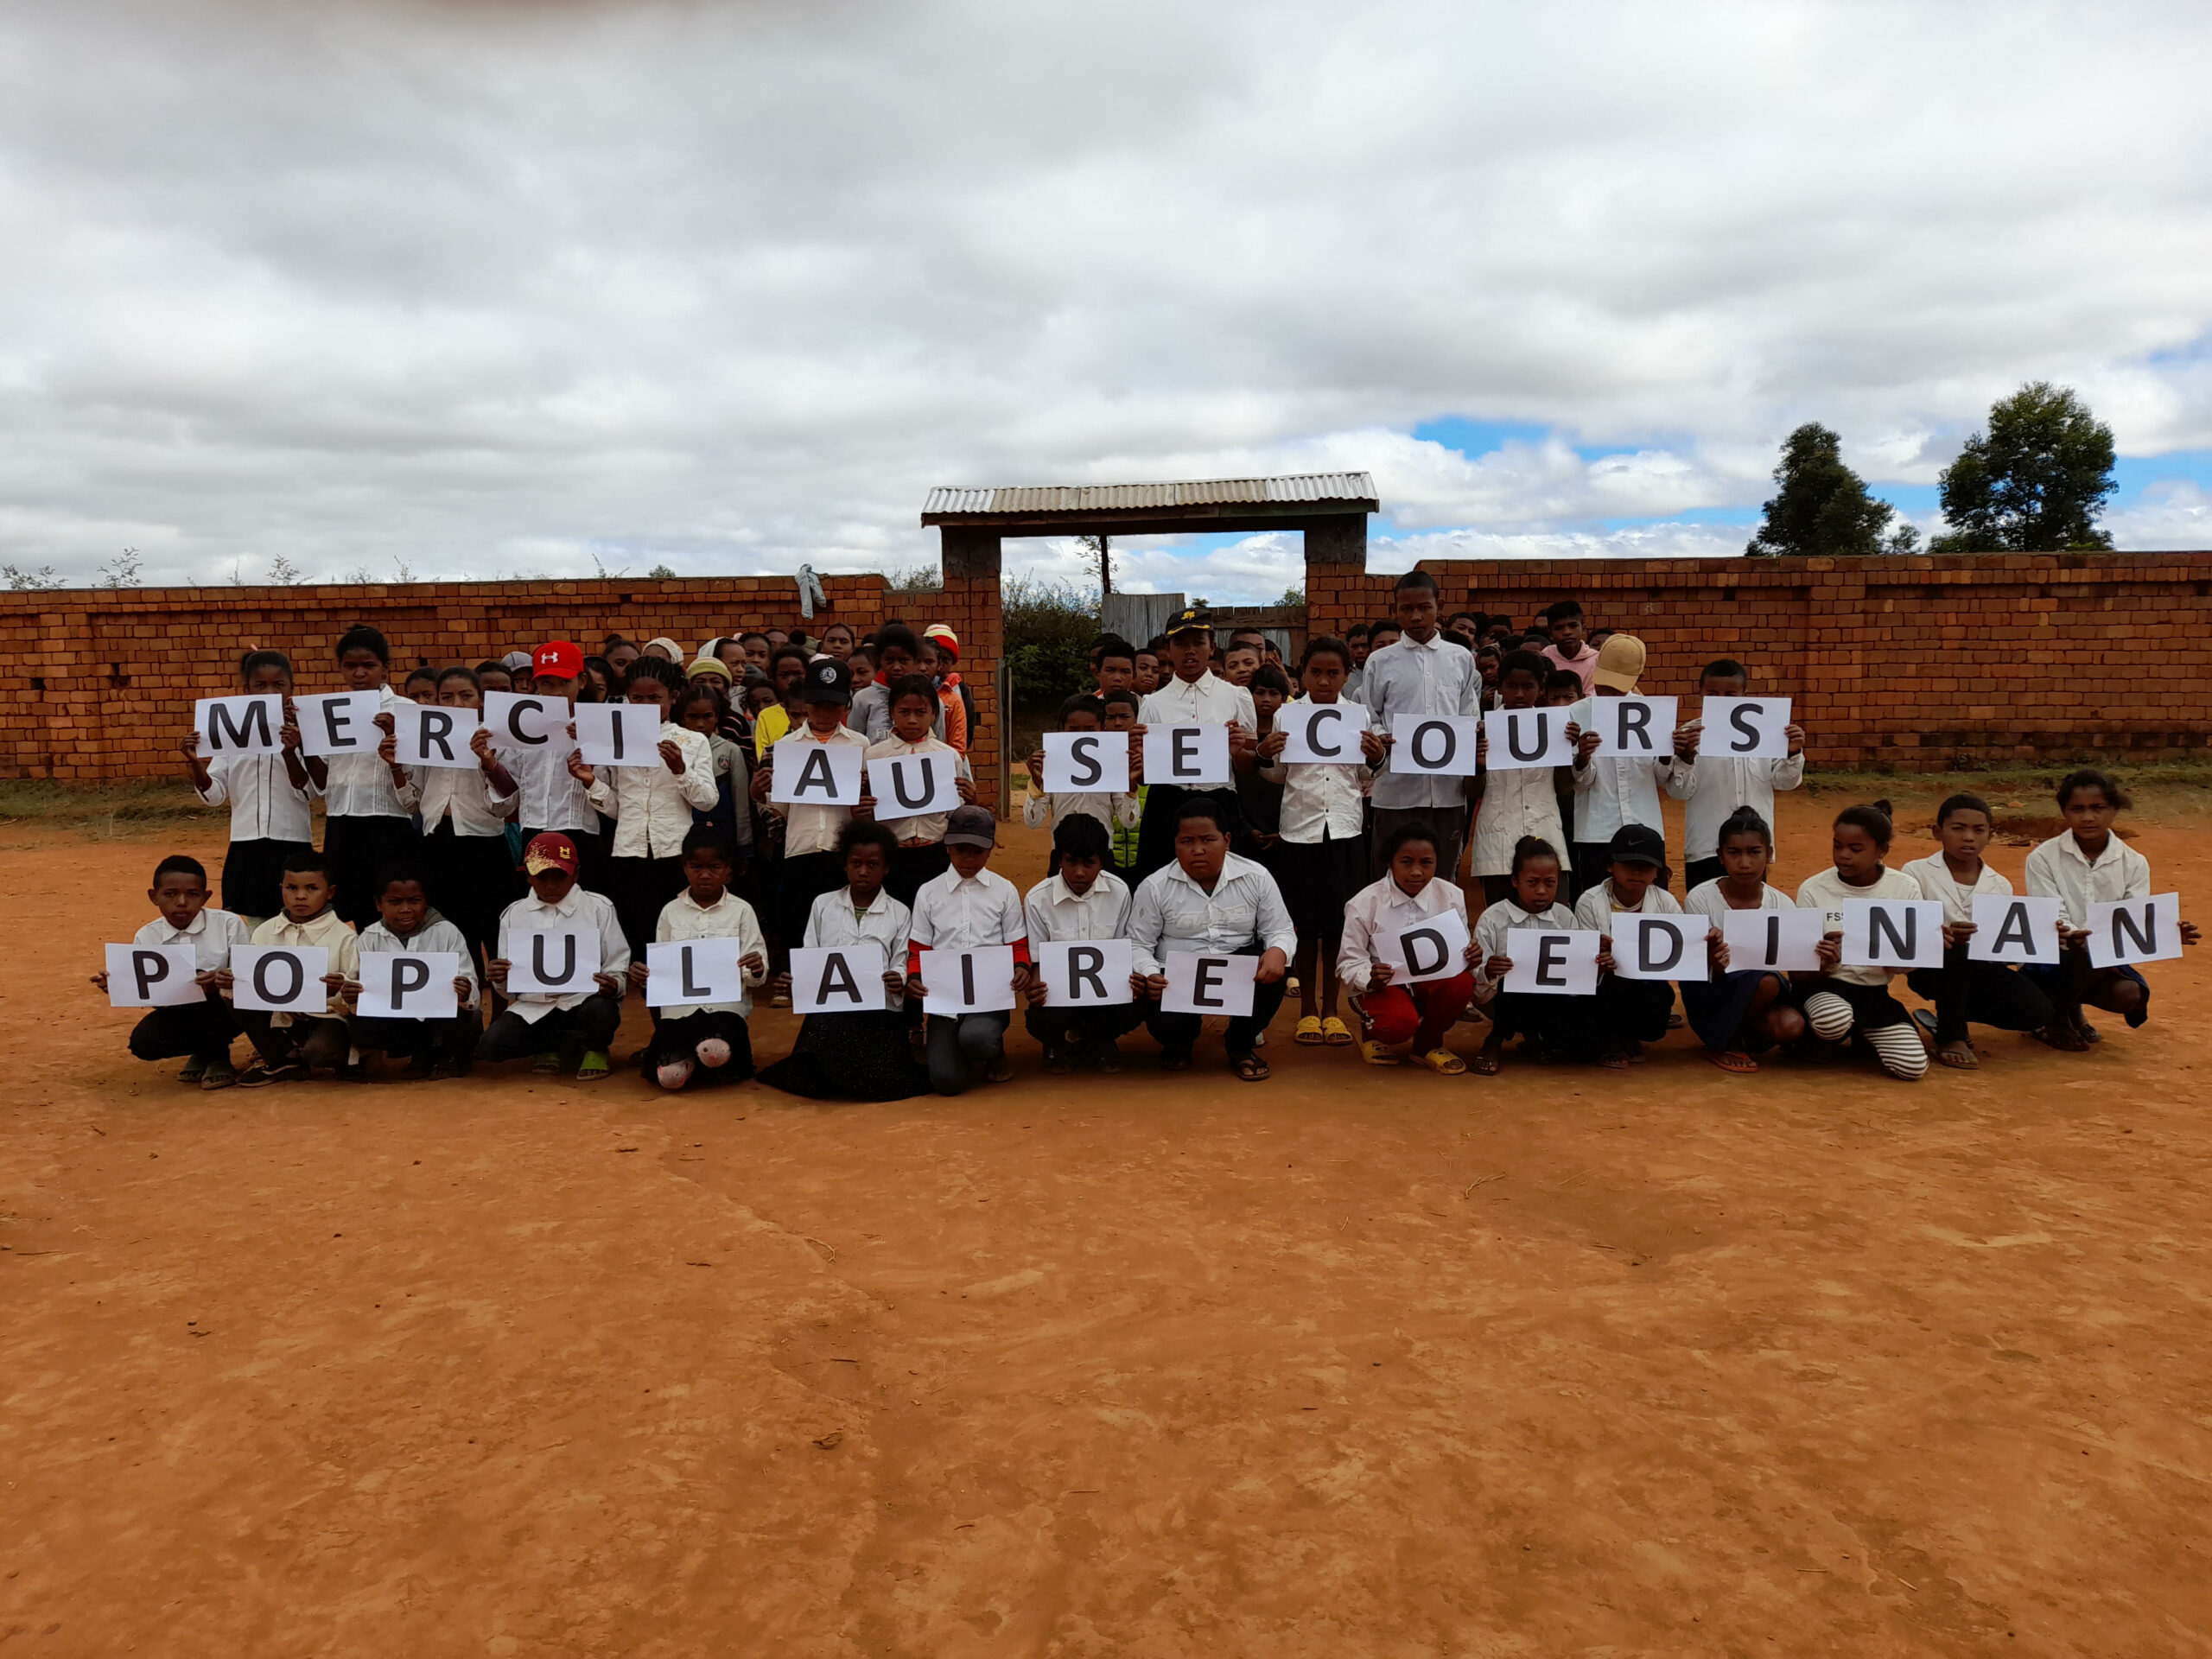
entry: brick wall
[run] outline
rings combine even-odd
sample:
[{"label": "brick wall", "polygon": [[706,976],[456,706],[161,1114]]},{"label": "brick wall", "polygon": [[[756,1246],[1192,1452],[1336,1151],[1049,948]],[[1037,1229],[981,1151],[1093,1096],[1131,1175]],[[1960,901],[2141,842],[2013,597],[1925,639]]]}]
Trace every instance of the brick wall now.
[{"label": "brick wall", "polygon": [[[235,663],[246,648],[276,648],[292,656],[302,692],[337,689],[331,643],[355,621],[377,626],[391,640],[396,676],[424,658],[435,665],[475,662],[551,638],[571,638],[593,652],[610,631],[639,641],[665,634],[690,652],[715,635],[803,625],[791,576],[695,580],[459,583],[380,587],[225,588],[0,594],[0,777],[96,780],[175,774],[195,698],[236,692]],[[828,602],[805,626],[810,634],[839,620],[865,633],[890,611],[917,626],[944,620],[960,634],[963,671],[988,721],[971,758],[984,799],[995,800],[998,736],[994,686],[1001,640],[996,580],[949,581],[945,594],[890,597],[880,575],[823,577]]]},{"label": "brick wall", "polygon": [[[1441,587],[1445,609],[1506,613],[1524,626],[1555,598],[1578,599],[1590,623],[1637,635],[1649,651],[1643,690],[1694,695],[1698,668],[1713,657],[1733,657],[1750,666],[1754,690],[1793,696],[1815,764],[1934,772],[1958,762],[2036,761],[2104,753],[2144,760],[2205,748],[2212,731],[2212,550],[2164,554],[2017,555],[1859,559],[1424,563]],[[1319,561],[1307,563],[1308,632],[1332,632],[1389,614],[1393,578]]]}]

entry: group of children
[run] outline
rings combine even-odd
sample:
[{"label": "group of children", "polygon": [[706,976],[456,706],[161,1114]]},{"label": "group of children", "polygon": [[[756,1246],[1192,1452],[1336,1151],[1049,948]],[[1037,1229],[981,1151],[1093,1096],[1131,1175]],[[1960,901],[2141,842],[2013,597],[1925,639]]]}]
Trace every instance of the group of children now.
[{"label": "group of children", "polygon": [[[404,1058],[410,1077],[459,1075],[480,1060],[607,1077],[626,995],[645,989],[652,943],[738,939],[746,970],[734,1001],[656,1008],[641,1066],[670,1090],[751,1077],[752,991],[787,1002],[789,950],[871,942],[883,953],[887,1007],[878,1014],[813,1014],[763,1080],[809,1096],[883,1099],[1004,1077],[1009,1012],[923,1016],[925,952],[1011,947],[1017,1001],[1052,1071],[1121,1069],[1120,1039],[1148,1028],[1171,1068],[1190,1065],[1200,1022],[1162,1007],[1166,956],[1180,950],[1255,956],[1253,1010],[1230,1021],[1226,1050],[1239,1077],[1263,1079],[1267,1026],[1294,986],[1301,1001],[1293,1039],[1454,1075],[1471,1068],[1445,1041],[1455,1021],[1480,1015],[1489,1027],[1471,1069],[1495,1073],[1515,1038],[1526,1053],[1623,1067],[1685,1020],[1719,1067],[1745,1073],[1777,1048],[1823,1057],[1855,1044],[1893,1077],[1975,1064],[1969,1024],[2031,1032],[2062,1050],[2097,1041],[2085,1007],[2143,1020],[2149,988],[2133,969],[2090,970],[2081,933],[2089,903],[2147,893],[2148,866],[2110,830],[2126,797],[2103,773],[2075,772],[2059,791],[2069,829],[2030,857],[2028,890],[2062,899],[2069,954],[2056,968],[2013,969],[1968,957],[1974,895],[2011,889],[1981,859],[1995,822],[1973,796],[1943,804],[1937,853],[1892,869],[1885,805],[1850,808],[1836,820],[1834,863],[1787,898],[1769,884],[1773,794],[1802,779],[1802,732],[1790,726],[1783,760],[1700,757],[1694,721],[1651,759],[1596,754],[1596,734],[1570,724],[1571,766],[1478,769],[1471,779],[1391,769],[1392,715],[1477,713],[1634,693],[1644,659],[1640,641],[1585,628],[1572,601],[1551,608],[1541,651],[1513,640],[1505,619],[1440,615],[1434,582],[1419,571],[1399,582],[1392,620],[1307,643],[1292,677],[1263,637],[1216,641],[1210,617],[1193,607],[1147,648],[1103,637],[1091,653],[1097,687],[1061,708],[1060,728],[1128,734],[1130,785],[1105,794],[1047,795],[1034,753],[1024,821],[1053,835],[1048,875],[1024,895],[991,868],[996,820],[977,805],[963,751],[974,722],[950,631],[886,624],[865,642],[833,623],[816,650],[756,635],[709,641],[686,671],[673,640],[610,641],[594,658],[568,642],[410,677],[414,698],[478,710],[487,686],[581,703],[614,697],[660,713],[657,765],[594,768],[575,753],[501,748],[477,729],[473,768],[408,769],[396,759],[386,642],[359,626],[335,643],[340,683],[379,697],[380,748],[349,757],[304,753],[283,656],[253,651],[240,664],[244,690],[284,699],[278,752],[203,759],[196,732],[182,746],[201,798],[232,809],[219,909],[194,860],[163,860],[139,944],[193,944],[206,1004],[150,1010],[131,1038],[141,1058],[182,1057],[202,1087],[278,1083],[321,1069],[358,1077],[371,1054]],[[893,818],[876,808],[771,803],[769,752],[778,741],[858,746],[871,759],[949,750],[958,778],[958,810]],[[1907,978],[1935,1009],[1910,1016],[1891,994],[1891,971],[1842,964],[1833,927],[1847,898],[1930,898],[1944,904],[1944,965]],[[359,952],[455,950],[465,965],[450,1020],[359,1018]],[[242,943],[325,946],[328,1009],[297,1018],[230,1008],[229,949]],[[1612,972],[1613,916],[1688,911],[1710,917],[1711,977],[1674,985]],[[1815,971],[1732,972],[1720,927],[1726,910],[1821,907],[1832,925]],[[1029,958],[1034,943],[1125,938],[1136,962],[1128,1003],[1058,1010]],[[1577,997],[1510,991],[1507,933],[1529,927],[1599,933],[1598,988]],[[1459,976],[1402,984],[1374,947],[1411,919],[1451,911],[1469,925],[1462,853],[1483,898]],[[1143,781],[1141,739],[1147,726],[1194,721],[1229,726],[1233,785],[1192,790]],[[597,931],[601,969],[588,993],[507,992],[508,939],[557,927]],[[1280,713],[1291,698],[1367,709],[1357,760],[1289,763]],[[1685,899],[1671,896],[1660,793],[1685,802]],[[1724,659],[1699,677],[1706,696],[1742,696],[1750,677]],[[778,692],[749,716],[724,690],[757,678]],[[230,1066],[231,1039],[243,1031],[256,1053],[243,1076]],[[326,801],[324,847],[312,847],[309,800]]]}]

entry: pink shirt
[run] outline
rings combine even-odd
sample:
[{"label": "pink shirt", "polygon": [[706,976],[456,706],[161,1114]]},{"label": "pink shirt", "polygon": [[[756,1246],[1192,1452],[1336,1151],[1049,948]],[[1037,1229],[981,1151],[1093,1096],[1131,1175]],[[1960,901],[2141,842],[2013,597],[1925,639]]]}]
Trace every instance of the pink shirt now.
[{"label": "pink shirt", "polygon": [[1575,673],[1580,681],[1583,693],[1587,696],[1592,690],[1592,677],[1599,654],[1585,643],[1579,656],[1572,658],[1563,657],[1555,645],[1547,645],[1539,653],[1547,660],[1557,667]]}]

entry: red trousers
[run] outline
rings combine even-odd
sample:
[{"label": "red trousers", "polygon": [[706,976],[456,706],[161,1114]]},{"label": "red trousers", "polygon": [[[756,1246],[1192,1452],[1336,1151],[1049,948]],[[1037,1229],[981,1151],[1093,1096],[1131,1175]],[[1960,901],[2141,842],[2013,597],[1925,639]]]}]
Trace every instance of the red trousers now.
[{"label": "red trousers", "polygon": [[1455,977],[1367,991],[1362,1000],[1370,1039],[1394,1046],[1412,1042],[1417,1052],[1427,1052],[1441,1046],[1444,1034],[1470,1005],[1473,989],[1471,974],[1464,973]]}]

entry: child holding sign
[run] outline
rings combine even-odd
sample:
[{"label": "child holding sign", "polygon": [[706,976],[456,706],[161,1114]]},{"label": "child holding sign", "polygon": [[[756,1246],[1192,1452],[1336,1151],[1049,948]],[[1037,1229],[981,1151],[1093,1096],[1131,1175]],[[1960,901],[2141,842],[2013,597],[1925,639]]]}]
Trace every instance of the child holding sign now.
[{"label": "child holding sign", "polygon": [[408,772],[396,761],[392,708],[407,701],[388,682],[390,651],[384,635],[373,627],[358,624],[341,635],[334,646],[342,684],[348,691],[376,693],[382,710],[374,719],[383,741],[350,753],[333,753],[321,762],[326,809],[324,846],[340,917],[356,928],[376,919],[373,891],[375,874],[388,863],[417,857],[419,839],[413,820],[417,795]]},{"label": "child holding sign", "polygon": [[301,734],[292,710],[293,671],[289,659],[279,651],[251,651],[240,659],[244,694],[283,697],[284,717],[278,734],[282,751],[277,754],[226,753],[203,759],[201,733],[191,732],[180,745],[195,791],[207,805],[231,805],[230,841],[222,871],[222,895],[226,910],[251,926],[278,913],[281,873],[284,860],[295,852],[313,849],[309,800],[319,791],[301,747]]},{"label": "child holding sign", "polygon": [[[785,820],[784,851],[776,874],[777,899],[772,907],[776,934],[785,946],[803,935],[815,899],[842,884],[843,859],[838,849],[840,832],[853,817],[853,807],[811,801],[775,802],[769,800],[774,773],[772,745],[752,778],[753,798]],[[854,746],[865,753],[869,739],[845,724],[846,710],[854,704],[849,667],[830,658],[810,663],[801,683],[806,700],[804,719],[785,744]]]},{"label": "child holding sign", "polygon": [[[944,839],[951,868],[922,886],[914,903],[907,964],[909,996],[924,999],[931,994],[923,979],[922,952],[950,954],[997,946],[1012,946],[1014,965],[1012,990],[1019,1001],[1031,982],[1026,918],[1020,894],[1012,884],[987,868],[995,845],[995,823],[988,809],[965,804],[949,816]],[[931,1084],[941,1096],[955,1096],[966,1090],[975,1069],[992,1083],[1003,1083],[1012,1076],[1003,1052],[1003,1036],[1012,1019],[1008,1009],[926,1016],[927,1059]]]},{"label": "child holding sign", "polygon": [[[1070,941],[1123,940],[1133,893],[1126,883],[1105,868],[1111,845],[1106,828],[1090,814],[1075,813],[1054,830],[1055,872],[1030,890],[1025,903],[1025,920],[1033,957],[1039,944]],[[1050,1006],[1050,992],[1041,977],[1033,977],[1027,993],[1026,1027],[1043,1046],[1047,1073],[1069,1074],[1079,1055],[1094,1059],[1101,1073],[1118,1073],[1122,1068],[1116,1039],[1141,1024],[1143,1006],[1140,1001],[1064,1008]]]},{"label": "child holding sign", "polygon": [[[656,943],[666,944],[707,939],[734,939],[741,952],[739,995],[734,1001],[652,1007],[655,1032],[640,1058],[641,1068],[664,1090],[673,1091],[695,1084],[741,1082],[754,1073],[747,1023],[752,1009],[751,990],[766,977],[766,947],[753,908],[728,889],[734,873],[733,856],[719,829],[698,824],[685,837],[681,864],[687,890],[664,906],[657,924]],[[645,961],[633,959],[628,971],[630,987],[642,994],[647,990],[652,974]]]},{"label": "child holding sign", "polygon": [[[230,1043],[240,1029],[218,985],[218,976],[228,969],[232,948],[251,942],[250,931],[240,917],[208,906],[209,891],[204,866],[188,856],[175,854],[158,863],[147,896],[161,914],[134,934],[133,946],[153,948],[190,946],[204,995],[198,1001],[148,1009],[127,1039],[133,1057],[148,1062],[183,1055],[178,1081],[211,1090],[231,1086],[237,1079],[230,1060]],[[109,975],[102,970],[91,980],[103,993],[109,990]]]},{"label": "child holding sign", "polygon": [[1454,976],[1395,983],[1402,970],[1382,958],[1383,942],[1448,912],[1465,933],[1467,925],[1465,897],[1454,880],[1438,878],[1439,836],[1420,823],[1407,823],[1394,830],[1382,847],[1386,876],[1355,893],[1345,906],[1336,975],[1355,999],[1364,1032],[1362,1056],[1370,1065],[1395,1065],[1406,1056],[1441,1076],[1464,1073],[1467,1064],[1444,1046],[1444,1035],[1465,1010],[1473,996],[1472,969],[1479,947],[1471,939],[1462,953],[1463,971]]},{"label": "child holding sign", "polygon": [[[1524,1036],[1523,1051],[1536,1049],[1571,1061],[1588,1058],[1594,1047],[1593,996],[1505,991],[1502,983],[1516,965],[1507,952],[1507,934],[1513,930],[1577,931],[1579,925],[1573,912],[1557,901],[1563,875],[1560,852],[1543,838],[1524,836],[1513,850],[1507,894],[1484,906],[1475,929],[1478,965],[1473,977],[1473,997],[1489,1013],[1492,1029],[1471,1068],[1479,1076],[1498,1074],[1504,1043],[1517,1033]],[[1548,782],[1549,772],[1532,769],[1530,773]],[[1511,656],[1534,658],[1533,652],[1514,652]]]},{"label": "child holding sign", "polygon": [[[2113,820],[2133,803],[2115,779],[2100,770],[2082,769],[2069,773],[2057,787],[2056,802],[2069,829],[2031,850],[2024,870],[2028,893],[2061,899],[2060,935],[2066,956],[2058,966],[2026,968],[2023,974],[2054,1003],[2055,1017],[2037,1036],[2056,1049],[2077,1052],[2101,1039],[2082,1013],[2086,1005],[2120,1014],[2132,1028],[2146,1021],[2149,985],[2137,968],[2125,963],[2100,969],[2092,965],[2088,954],[2090,906],[2097,903],[2146,898],[2152,890],[2148,861],[2113,832]],[[2194,946],[2201,937],[2195,924],[2182,922],[2179,930],[2183,943]]]},{"label": "child holding sign", "polygon": [[[491,730],[479,723],[469,741],[478,764],[474,768],[423,767],[418,796],[423,829],[422,864],[429,899],[465,939],[474,970],[479,950],[486,962],[497,951],[497,921],[503,908],[520,894],[523,886],[505,834],[520,798],[518,786],[493,747]],[[456,665],[444,670],[436,679],[436,705],[480,714],[483,698],[477,672]]]},{"label": "child holding sign", "polygon": [[[1471,785],[1477,799],[1471,873],[1481,879],[1486,904],[1499,905],[1517,885],[1521,844],[1532,838],[1544,842],[1561,871],[1568,868],[1567,856],[1557,849],[1566,842],[1555,790],[1562,779],[1571,778],[1571,766],[1491,767],[1491,721],[1486,717],[1478,748],[1478,769]],[[1502,711],[1538,708],[1549,665],[1532,651],[1510,652],[1502,661],[1499,690]],[[1580,740],[1580,727],[1570,723],[1569,740]]]},{"label": "child holding sign", "polygon": [[1778,969],[1753,967],[1728,971],[1732,955],[1719,937],[1728,912],[1795,910],[1788,895],[1765,882],[1773,855],[1771,832],[1764,818],[1746,806],[1738,809],[1721,828],[1717,837],[1724,874],[1691,889],[1684,903],[1685,912],[1704,916],[1715,924],[1711,945],[1713,978],[1684,982],[1680,990],[1688,1023],[1705,1046],[1707,1057],[1723,1071],[1745,1075],[1759,1070],[1753,1055],[1801,1040],[1807,1029],[1789,975]]},{"label": "child holding sign", "polygon": [[523,868],[532,892],[508,906],[501,918],[499,957],[487,966],[487,979],[505,993],[512,966],[508,956],[528,933],[595,932],[598,965],[589,991],[527,991],[505,995],[506,1007],[490,1022],[477,1046],[476,1059],[496,1064],[533,1054],[533,1071],[549,1075],[559,1071],[564,1046],[575,1043],[582,1050],[575,1077],[584,1083],[601,1081],[612,1071],[608,1050],[620,1024],[623,988],[631,956],[612,902],[576,885],[580,860],[573,840],[564,834],[548,832],[536,836],[524,849]]},{"label": "child holding sign", "polygon": [[[950,868],[944,840],[949,811],[912,812],[899,804],[889,769],[869,765],[867,790],[854,810],[855,818],[877,817],[893,835],[898,846],[887,888],[892,896],[910,906],[922,886]],[[975,793],[969,762],[950,741],[933,735],[933,724],[941,719],[944,705],[929,676],[908,673],[887,688],[892,735],[868,746],[865,757],[870,764],[907,754],[943,753],[951,757],[959,803],[973,804]],[[881,810],[887,804],[902,816],[884,816]]]},{"label": "child holding sign", "polygon": [[[1047,875],[1057,874],[1060,855],[1058,830],[1072,815],[1090,816],[1109,831],[1134,831],[1139,822],[1139,795],[1133,791],[1046,791],[1046,755],[1042,747],[1030,755],[1027,763],[1029,780],[1023,807],[1023,824],[1031,829],[1051,828],[1055,836]],[[1065,700],[1056,719],[1056,729],[1062,733],[1103,733],[1107,728],[1108,706],[1104,697],[1112,696],[1128,716],[1121,726],[1124,731],[1135,724],[1135,693],[1122,690],[1096,695],[1079,694]],[[1100,772],[1100,781],[1111,781],[1102,760],[1087,760],[1086,767]],[[1122,742],[1123,756],[1129,746]]]},{"label": "child holding sign", "polygon": [[[1573,843],[1570,849],[1574,891],[1578,901],[1606,874],[1606,849],[1616,832],[1629,824],[1647,828],[1661,837],[1662,863],[1656,881],[1660,892],[1668,887],[1660,790],[1672,766],[1672,731],[1649,729],[1614,718],[1623,714],[1649,716],[1652,708],[1618,701],[1636,695],[1647,652],[1641,639],[1616,633],[1595,654],[1591,698],[1577,718],[1581,728],[1572,772]],[[1610,737],[1612,741],[1643,741],[1650,746],[1649,753],[1597,751]]]},{"label": "child holding sign", "polygon": [[[1301,1008],[1294,1039],[1300,1044],[1349,1046],[1354,1037],[1336,1010],[1348,904],[1367,887],[1369,847],[1363,820],[1367,793],[1385,748],[1357,705],[1344,705],[1361,718],[1347,730],[1342,719],[1311,724],[1312,710],[1339,706],[1351,664],[1351,648],[1339,639],[1321,635],[1308,640],[1299,665],[1306,697],[1286,712],[1305,732],[1313,730],[1345,757],[1338,761],[1285,760],[1288,730],[1275,732],[1262,741],[1260,773],[1279,787],[1281,840],[1269,861],[1298,932],[1290,973],[1299,982]],[[1423,844],[1436,853],[1434,831]]]},{"label": "child holding sign", "polygon": [[[353,930],[335,908],[336,890],[327,856],[308,849],[288,856],[280,880],[281,913],[255,928],[252,945],[321,948],[326,953],[325,986],[329,992],[342,992],[346,982],[356,979],[358,942]],[[238,1078],[239,1086],[253,1088],[308,1078],[315,1069],[340,1071],[347,1067],[350,1047],[348,1027],[342,1010],[326,1003],[324,1012],[298,1014],[249,1008],[238,1009],[236,1017],[257,1051],[257,1058]],[[226,988],[234,988],[234,975],[226,968],[215,981]]]},{"label": "child holding sign", "polygon": [[626,691],[627,703],[652,707],[660,715],[656,758],[650,764],[593,766],[575,752],[568,758],[571,773],[584,785],[592,807],[615,823],[605,878],[632,957],[640,957],[652,938],[663,906],[684,887],[681,851],[693,826],[693,811],[714,806],[716,798],[710,749],[705,737],[670,720],[677,694],[686,687],[680,669],[654,654],[632,662]]},{"label": "child holding sign", "polygon": [[1916,1027],[1888,989],[1889,981],[1903,970],[1883,967],[1841,965],[1842,904],[1849,899],[1922,899],[1920,883],[1911,875],[1886,868],[1883,861],[1893,837],[1887,801],[1846,808],[1836,818],[1833,836],[1834,868],[1808,879],[1798,889],[1798,906],[1826,912],[1828,932],[1820,946],[1821,970],[1799,976],[1804,1014],[1815,1038],[1823,1044],[1839,1045],[1858,1032],[1885,1072],[1899,1080],[1917,1081],[1925,1074],[1929,1061]]},{"label": "child holding sign", "polygon": [[1915,1023],[1934,1038],[1937,1062],[1955,1069],[1976,1069],[1979,1062],[1967,1033],[1970,1020],[2013,1031],[2037,1031],[2050,1026],[2054,1014],[2049,997],[2019,969],[1998,962],[1970,959],[1976,896],[2012,897],[2011,880],[1985,861],[1983,854],[1993,832],[1993,817],[1986,802],[1971,793],[1948,797],[1939,808],[1936,825],[1940,844],[1936,853],[1903,866],[1927,898],[1944,905],[1944,966],[1941,969],[1915,969],[1906,976],[1913,992],[1936,1004],[1932,1020],[1923,1011],[1914,1014]]},{"label": "child holding sign", "polygon": [[1674,987],[1668,980],[1632,978],[1619,974],[1615,963],[1618,915],[1681,915],[1681,907],[1663,887],[1664,842],[1657,830],[1637,823],[1620,826],[1603,851],[1608,874],[1584,893],[1573,907],[1577,925],[1601,934],[1600,976],[1596,1002],[1600,1065],[1616,1070],[1644,1060],[1643,1046],[1665,1036],[1674,1001]]},{"label": "child holding sign", "polygon": [[467,938],[460,928],[433,908],[421,868],[402,864],[388,867],[379,878],[375,900],[379,919],[359,935],[355,972],[343,987],[346,998],[358,1006],[362,992],[359,955],[457,953],[461,968],[452,983],[459,1010],[449,1019],[372,1018],[355,1013],[350,1020],[351,1044],[361,1054],[375,1052],[408,1059],[403,1076],[408,1080],[466,1077],[481,1028],[480,988]]},{"label": "child holding sign", "polygon": [[[1793,722],[1784,728],[1787,753],[1783,758],[1738,758],[1699,753],[1703,716],[1682,725],[1676,732],[1675,757],[1666,773],[1667,792],[1685,804],[1684,852],[1686,888],[1693,888],[1723,874],[1717,849],[1719,826],[1740,807],[1748,806],[1764,819],[1771,822],[1775,791],[1801,786],[1804,772],[1803,729]],[[1725,658],[1708,663],[1700,677],[1700,698],[1734,698],[1748,695],[1748,671],[1739,662]]]}]

